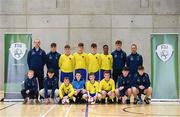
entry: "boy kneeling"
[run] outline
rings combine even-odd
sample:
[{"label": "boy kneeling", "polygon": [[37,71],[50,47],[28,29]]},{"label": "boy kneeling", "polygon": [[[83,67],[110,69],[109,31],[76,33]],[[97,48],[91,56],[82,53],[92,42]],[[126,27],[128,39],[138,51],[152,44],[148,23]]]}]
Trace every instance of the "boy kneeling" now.
[{"label": "boy kneeling", "polygon": [[[134,99],[134,104],[138,104],[137,103],[141,104],[142,102],[141,95],[144,94],[145,96],[144,101],[146,104],[150,104],[150,99],[151,101],[150,97],[152,93],[152,88],[150,86],[150,81],[149,76],[148,74],[144,72],[144,68],[145,67],[142,66],[138,67],[138,72],[134,77],[132,91],[133,89],[133,94],[135,98]],[[138,98],[137,96],[138,94]]]},{"label": "boy kneeling", "polygon": [[57,88],[58,84],[58,81],[56,77],[54,75],[54,71],[53,69],[49,69],[47,73],[47,76],[44,81],[44,89],[41,89],[39,93],[40,93],[41,96],[45,98],[45,103],[48,104],[51,102],[57,103],[58,91],[58,86]]},{"label": "boy kneeling", "polygon": [[124,67],[122,71],[122,75],[119,76],[117,80],[117,89],[115,90],[116,96],[118,99],[118,103],[125,103],[125,99],[127,95],[126,103],[129,104],[130,104],[130,97],[132,92],[131,91],[131,79],[132,81],[131,76],[129,73],[129,69],[126,67]]},{"label": "boy kneeling", "polygon": [[112,103],[114,103],[115,99],[114,100],[115,95],[114,91],[115,93],[115,83],[113,79],[111,78],[110,77],[110,73],[107,71],[105,71],[104,74],[104,80],[103,78],[100,82],[100,85],[98,97],[101,101],[102,104],[105,104],[106,100],[106,96],[108,98],[107,102],[111,104]]},{"label": "boy kneeling", "polygon": [[76,99],[75,98],[75,103],[85,103],[86,101],[83,97],[83,96],[86,92],[85,88],[84,90],[85,83],[84,78],[83,80],[82,76],[80,72],[77,72],[75,77],[77,77],[73,80],[72,84],[75,91],[75,94],[74,95]]},{"label": "boy kneeling", "polygon": [[99,84],[96,80],[95,82],[95,77],[94,73],[89,73],[89,81],[86,82],[86,86],[87,94],[84,95],[84,98],[88,99],[88,102],[92,104],[95,104],[97,101],[99,88]]},{"label": "boy kneeling", "polygon": [[24,89],[21,90],[21,93],[24,99],[24,102],[22,103],[26,104],[29,100],[30,98],[30,103],[33,103],[33,100],[36,99],[35,102],[38,103],[39,103],[38,98],[38,84],[36,78],[34,76],[34,71],[33,70],[29,70],[27,74],[27,78],[25,80],[24,85]]},{"label": "boy kneeling", "polygon": [[64,81],[61,85],[59,89],[59,99],[60,97],[59,103],[66,104],[74,102],[73,101],[73,96],[75,92],[72,85],[71,86],[70,79],[68,77],[64,77]]}]

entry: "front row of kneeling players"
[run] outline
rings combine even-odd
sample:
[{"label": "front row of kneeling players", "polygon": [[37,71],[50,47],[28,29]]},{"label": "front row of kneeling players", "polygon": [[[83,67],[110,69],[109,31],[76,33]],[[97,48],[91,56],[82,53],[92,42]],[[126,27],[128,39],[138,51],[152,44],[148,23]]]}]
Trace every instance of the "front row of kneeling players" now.
[{"label": "front row of kneeling players", "polygon": [[66,104],[64,103],[83,103],[88,102],[92,104],[97,103],[105,104],[106,103],[125,103],[130,104],[130,98],[132,94],[134,97],[134,104],[141,104],[143,101],[141,97],[142,93],[143,94],[145,95],[144,102],[147,104],[151,103],[150,102],[150,97],[152,92],[152,88],[150,86],[150,82],[148,74],[144,72],[144,67],[142,66],[141,65],[138,69],[138,73],[134,76],[132,77],[129,73],[129,69],[125,66],[122,71],[122,75],[119,76],[117,81],[116,88],[115,87],[114,79],[110,78],[110,74],[107,70],[104,74],[104,79],[103,79],[99,82],[95,80],[95,77],[93,73],[89,73],[89,79],[86,83],[81,77],[81,73],[76,73],[75,78],[71,85],[69,78],[67,77],[64,78],[64,81],[60,86],[58,90],[58,83],[57,79],[54,75],[54,71],[52,69],[48,70],[47,76],[44,80],[44,89],[42,89],[38,92],[38,84],[36,79],[34,76],[34,72],[31,70],[28,71],[27,78],[25,81],[25,86],[23,90],[21,92],[24,99],[24,103],[33,103],[34,99],[36,103],[39,103],[38,98],[38,93],[39,93],[41,97],[43,97],[46,104],[50,103],[50,102]]}]

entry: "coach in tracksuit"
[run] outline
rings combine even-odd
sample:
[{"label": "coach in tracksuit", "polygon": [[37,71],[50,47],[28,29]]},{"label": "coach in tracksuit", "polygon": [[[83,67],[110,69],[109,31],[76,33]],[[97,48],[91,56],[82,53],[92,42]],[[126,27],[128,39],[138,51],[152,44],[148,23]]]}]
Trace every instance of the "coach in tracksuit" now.
[{"label": "coach in tracksuit", "polygon": [[126,53],[121,49],[122,45],[122,42],[119,40],[118,40],[115,42],[116,50],[111,53],[113,57],[113,78],[116,84],[118,76],[120,76],[122,74],[122,70],[126,63]]},{"label": "coach in tracksuit", "polygon": [[51,43],[51,50],[47,55],[47,68],[49,69],[53,69],[54,71],[54,75],[57,79],[58,78],[57,80],[59,81],[59,69],[60,69],[58,65],[58,61],[60,57],[60,53],[57,52],[56,43]]},{"label": "coach in tracksuit", "polygon": [[136,44],[132,44],[131,47],[131,53],[128,57],[127,55],[127,61],[126,59],[127,65],[127,66],[130,70],[130,74],[134,77],[135,74],[137,73],[138,67],[143,65],[143,59],[141,55],[137,53],[137,45]]},{"label": "coach in tracksuit", "polygon": [[38,79],[39,85],[39,89],[42,89],[43,87],[44,71],[44,66],[46,63],[46,55],[45,51],[40,48],[40,40],[36,39],[38,40],[34,40],[34,48],[29,51],[28,53],[27,62],[30,70],[33,70],[35,73],[35,77],[39,78]]}]

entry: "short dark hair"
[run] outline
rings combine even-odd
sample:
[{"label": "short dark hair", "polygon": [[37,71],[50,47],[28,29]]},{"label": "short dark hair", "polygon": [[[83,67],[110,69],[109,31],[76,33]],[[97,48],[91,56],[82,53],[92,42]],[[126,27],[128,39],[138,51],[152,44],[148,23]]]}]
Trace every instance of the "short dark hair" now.
[{"label": "short dark hair", "polygon": [[110,72],[108,71],[104,71],[104,74],[110,74]]},{"label": "short dark hair", "polygon": [[96,43],[92,43],[91,46],[93,48],[97,48],[97,44]]},{"label": "short dark hair", "polygon": [[129,71],[129,68],[127,67],[123,67],[123,69],[121,70],[125,71]]},{"label": "short dark hair", "polygon": [[108,49],[108,45],[104,44],[106,45],[103,45],[103,48],[107,47]]},{"label": "short dark hair", "polygon": [[56,43],[51,43],[50,47],[51,46],[52,47],[56,47],[57,46]]},{"label": "short dark hair", "polygon": [[84,47],[84,43],[78,43],[78,47]]},{"label": "short dark hair", "polygon": [[91,72],[87,75],[92,76],[94,76],[94,74],[95,73]]},{"label": "short dark hair", "polygon": [[70,49],[70,44],[69,46],[68,44],[63,47],[66,49]]},{"label": "short dark hair", "polygon": [[114,43],[117,44],[118,44],[122,45],[122,41],[118,40]]},{"label": "short dark hair", "polygon": [[65,79],[69,80],[69,77],[64,77],[64,81]]},{"label": "short dark hair", "polygon": [[80,74],[81,76],[81,73],[79,72],[74,73],[76,74]]},{"label": "short dark hair", "polygon": [[143,66],[139,66],[138,69],[139,70],[144,70],[144,67]]},{"label": "short dark hair", "polygon": [[54,69],[50,68],[51,69],[48,69],[47,73],[54,73]]}]

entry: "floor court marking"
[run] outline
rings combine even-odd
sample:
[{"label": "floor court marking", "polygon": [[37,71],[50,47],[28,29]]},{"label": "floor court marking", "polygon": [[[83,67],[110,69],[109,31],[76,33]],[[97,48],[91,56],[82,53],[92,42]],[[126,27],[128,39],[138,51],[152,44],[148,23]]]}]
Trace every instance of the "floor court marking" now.
[{"label": "floor court marking", "polygon": [[18,103],[14,103],[12,104],[11,104],[2,108],[0,108],[0,112],[1,111],[10,107],[14,106],[14,105]]},{"label": "floor court marking", "polygon": [[133,106],[131,107],[126,107],[122,109],[123,111],[128,113],[135,114],[143,115],[150,116],[176,116],[174,117],[180,116],[180,115],[168,115],[166,114],[167,115],[163,114],[152,114],[154,113],[150,114],[146,113],[148,114],[144,113],[142,113],[136,112],[128,111],[128,109],[133,108],[142,107],[140,106]]},{"label": "floor court marking", "polygon": [[53,110],[56,105],[53,105],[49,110],[44,113],[41,117],[45,117],[51,110]]},{"label": "floor court marking", "polygon": [[85,113],[85,117],[88,117],[88,103],[86,103],[86,108]]},{"label": "floor court marking", "polygon": [[68,115],[73,105],[71,104],[67,111],[66,112],[64,117],[68,117]]},{"label": "floor court marking", "polygon": [[[128,116],[130,115],[118,114],[114,115],[116,114],[107,114],[106,112],[106,114],[95,112],[88,112],[88,114],[91,114],[103,116],[111,116],[116,117],[117,115],[117,117],[122,116],[125,117],[123,116]],[[102,105],[96,105],[99,107],[104,107],[102,108],[107,107],[107,105],[109,106],[109,104],[104,104]],[[92,105],[90,105],[88,108],[88,109],[92,107],[89,107]],[[112,105],[111,104],[111,106],[112,106]],[[94,108],[94,107],[93,106],[93,108]],[[108,108],[109,108],[110,107],[108,107]]]}]

